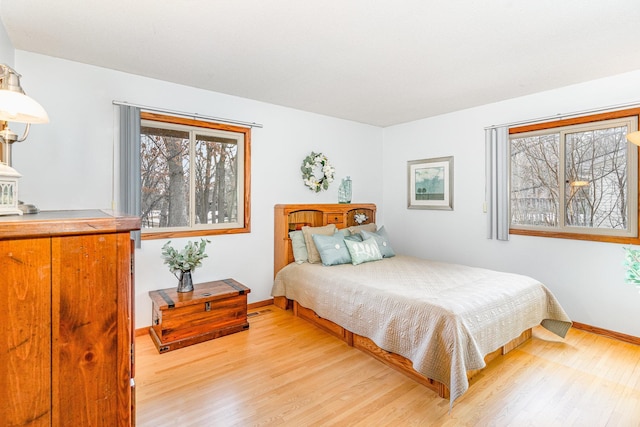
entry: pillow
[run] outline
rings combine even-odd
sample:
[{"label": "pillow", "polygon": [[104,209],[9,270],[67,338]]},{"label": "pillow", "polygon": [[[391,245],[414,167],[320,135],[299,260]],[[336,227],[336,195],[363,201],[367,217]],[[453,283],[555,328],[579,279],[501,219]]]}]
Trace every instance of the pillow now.
[{"label": "pillow", "polygon": [[344,236],[339,230],[336,233],[330,236],[315,234],[312,237],[317,248],[323,265],[327,266],[351,263],[351,257],[344,240]]},{"label": "pillow", "polygon": [[361,234],[359,233],[355,234],[354,234],[347,236],[345,236],[344,239],[347,240],[359,242],[362,242],[363,239]]},{"label": "pillow", "polygon": [[376,232],[377,227],[375,223],[371,223],[367,224],[348,227],[348,229],[352,235],[357,234],[364,230],[368,231],[369,232]]},{"label": "pillow", "polygon": [[308,260],[308,254],[305,241],[304,236],[301,230],[297,230],[289,232],[289,236],[291,239],[293,254],[296,263],[301,264]]},{"label": "pillow", "polygon": [[351,257],[351,261],[353,265],[357,265],[363,263],[372,261],[381,260],[383,257],[377,243],[375,238],[372,237],[359,242],[344,240]]},{"label": "pillow", "polygon": [[336,230],[335,224],[330,224],[320,227],[315,227],[305,226],[301,228],[303,233],[308,255],[308,261],[311,263],[320,263],[321,259],[318,251],[312,238],[312,234],[329,235],[333,235]]},{"label": "pillow", "polygon": [[388,236],[383,226],[375,233],[364,230],[361,232],[363,239],[374,238],[379,247],[380,251],[385,258],[389,258],[395,256],[395,253],[393,249],[390,244]]}]

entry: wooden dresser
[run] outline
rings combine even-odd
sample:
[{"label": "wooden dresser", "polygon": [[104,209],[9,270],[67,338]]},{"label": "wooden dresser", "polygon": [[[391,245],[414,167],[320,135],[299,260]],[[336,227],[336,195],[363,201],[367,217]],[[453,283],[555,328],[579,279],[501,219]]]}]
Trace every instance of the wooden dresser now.
[{"label": "wooden dresser", "polygon": [[0,311],[0,365],[3,369],[0,382],[3,397],[0,401],[0,418],[2,425],[37,426],[130,426],[135,424],[134,414],[133,283],[133,251],[129,232],[140,228],[139,217],[121,216],[98,210],[80,211],[53,211],[30,215],[0,217],[0,278],[5,304]]}]

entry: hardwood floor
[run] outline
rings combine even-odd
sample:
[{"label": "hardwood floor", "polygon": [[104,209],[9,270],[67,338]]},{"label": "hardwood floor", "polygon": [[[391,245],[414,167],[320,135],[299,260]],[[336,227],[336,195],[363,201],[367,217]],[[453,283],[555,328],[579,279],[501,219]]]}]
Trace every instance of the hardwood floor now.
[{"label": "hardwood floor", "polygon": [[494,361],[474,379],[468,392],[457,400],[450,413],[448,401],[367,355],[273,305],[256,309],[249,318],[250,330],[159,355],[147,334],[136,338],[137,426],[242,426],[265,425],[305,426],[336,425],[392,426],[640,426],[640,347],[575,329],[563,340],[540,327],[534,328],[532,340]]}]

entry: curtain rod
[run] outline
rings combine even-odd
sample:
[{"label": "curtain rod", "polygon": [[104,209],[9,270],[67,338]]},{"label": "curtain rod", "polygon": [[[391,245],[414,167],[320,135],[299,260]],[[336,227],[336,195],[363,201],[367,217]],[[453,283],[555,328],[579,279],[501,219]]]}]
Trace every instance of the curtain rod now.
[{"label": "curtain rod", "polygon": [[166,113],[174,115],[196,119],[204,119],[204,120],[220,122],[242,126],[249,127],[263,128],[263,125],[255,122],[248,122],[203,115],[196,113],[190,113],[153,107],[121,101],[115,101],[114,99],[113,104],[117,105],[135,107],[145,110],[161,113]]},{"label": "curtain rod", "polygon": [[635,102],[615,105],[594,109],[585,110],[569,113],[559,113],[555,115],[533,119],[514,122],[501,124],[502,125],[493,125],[483,128],[487,130],[503,127],[511,127],[539,123],[554,120],[559,120],[576,117],[589,114],[599,113],[613,111],[621,109],[634,108],[640,107],[640,100]]}]

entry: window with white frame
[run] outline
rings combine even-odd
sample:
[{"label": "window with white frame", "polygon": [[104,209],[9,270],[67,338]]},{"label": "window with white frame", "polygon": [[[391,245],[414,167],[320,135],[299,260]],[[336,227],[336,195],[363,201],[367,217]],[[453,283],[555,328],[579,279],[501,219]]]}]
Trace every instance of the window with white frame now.
[{"label": "window with white frame", "polygon": [[632,109],[633,115],[628,111],[610,113],[510,129],[510,233],[599,240],[614,238],[638,238],[638,147],[627,142],[626,134],[638,129],[638,112]]},{"label": "window with white frame", "polygon": [[154,234],[162,237],[188,235],[193,231],[200,235],[235,232],[247,232],[249,228],[249,174],[250,129],[240,127],[142,112],[140,126],[140,150],[141,196],[140,201],[143,238],[153,238]]}]

